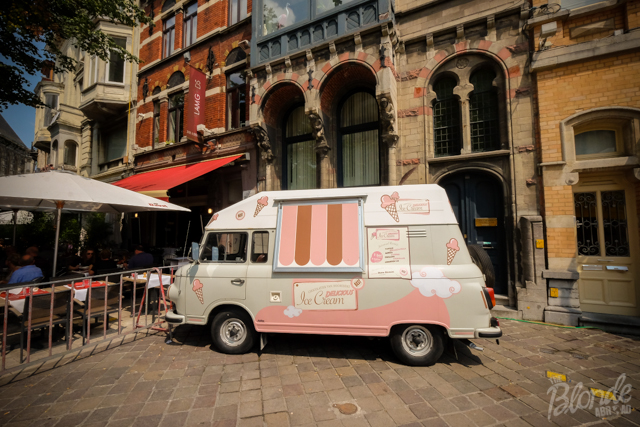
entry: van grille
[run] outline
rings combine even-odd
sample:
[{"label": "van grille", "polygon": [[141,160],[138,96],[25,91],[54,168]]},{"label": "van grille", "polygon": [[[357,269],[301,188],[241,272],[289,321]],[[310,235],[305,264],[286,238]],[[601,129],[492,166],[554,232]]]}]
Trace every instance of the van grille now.
[{"label": "van grille", "polygon": [[420,229],[416,230],[416,229],[411,230],[411,229],[407,231],[407,234],[409,238],[414,238],[427,237],[426,229]]}]

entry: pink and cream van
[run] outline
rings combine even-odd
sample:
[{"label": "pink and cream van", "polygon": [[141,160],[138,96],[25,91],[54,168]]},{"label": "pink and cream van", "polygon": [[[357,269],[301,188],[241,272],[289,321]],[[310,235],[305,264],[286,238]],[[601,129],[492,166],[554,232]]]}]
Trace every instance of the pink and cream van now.
[{"label": "pink and cream van", "polygon": [[390,337],[394,351],[403,362],[412,365],[433,364],[442,354],[445,335],[454,339],[497,338],[503,334],[489,312],[494,303],[492,290],[485,286],[483,275],[471,259],[445,191],[437,185],[415,185],[411,186],[261,192],[215,214],[207,225],[201,244],[194,247],[194,262],[179,269],[169,293],[173,308],[166,316],[171,324],[197,324],[210,326],[214,345],[225,353],[243,353],[249,351],[262,335],[269,333],[326,334]]}]

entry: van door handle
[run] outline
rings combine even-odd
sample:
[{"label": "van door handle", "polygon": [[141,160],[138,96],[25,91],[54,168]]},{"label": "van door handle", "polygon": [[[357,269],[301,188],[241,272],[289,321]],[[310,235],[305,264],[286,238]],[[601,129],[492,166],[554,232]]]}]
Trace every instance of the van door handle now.
[{"label": "van door handle", "polygon": [[245,280],[243,279],[238,279],[240,278],[231,280],[231,283],[235,285],[240,285],[244,284]]}]

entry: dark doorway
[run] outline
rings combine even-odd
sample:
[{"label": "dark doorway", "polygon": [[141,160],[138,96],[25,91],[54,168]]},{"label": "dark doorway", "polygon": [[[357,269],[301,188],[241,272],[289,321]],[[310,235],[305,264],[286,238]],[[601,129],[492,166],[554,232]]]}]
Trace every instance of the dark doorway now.
[{"label": "dark doorway", "polygon": [[455,214],[467,244],[474,244],[481,245],[488,253],[494,267],[496,278],[494,289],[496,294],[507,295],[507,267],[504,219],[503,189],[500,181],[490,174],[476,171],[464,171],[447,176],[438,183],[446,190]]}]

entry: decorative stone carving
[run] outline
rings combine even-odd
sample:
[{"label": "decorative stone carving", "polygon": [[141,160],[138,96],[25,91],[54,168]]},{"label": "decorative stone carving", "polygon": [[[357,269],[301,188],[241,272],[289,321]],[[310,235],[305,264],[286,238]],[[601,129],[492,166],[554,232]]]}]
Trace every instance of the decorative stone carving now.
[{"label": "decorative stone carving", "polygon": [[570,173],[566,173],[565,175],[565,179],[566,185],[568,185],[572,186],[578,183],[579,179],[579,173],[577,172],[572,172]]},{"label": "decorative stone carving", "polygon": [[469,64],[469,59],[465,57],[461,57],[457,59],[456,64],[456,68],[461,69],[462,69],[466,68]]},{"label": "decorative stone carving", "polygon": [[308,114],[312,129],[312,133],[316,142],[316,146],[315,148],[317,153],[321,159],[327,157],[331,148],[328,144],[325,137],[324,132],[324,123],[317,110],[312,110]]},{"label": "decorative stone carving", "polygon": [[395,129],[395,114],[394,107],[390,99],[384,96],[379,99],[380,118],[382,125],[382,138],[389,148],[396,148],[399,137]]},{"label": "decorative stone carving", "polygon": [[269,138],[267,132],[263,127],[258,125],[259,126],[253,126],[248,128],[248,132],[253,136],[255,140],[257,145],[261,151],[261,155],[262,159],[268,163],[272,163],[275,157],[272,151]]},{"label": "decorative stone carving", "polygon": [[386,68],[386,57],[385,55],[386,49],[384,46],[384,44],[381,44],[379,50],[380,64],[381,68]]},{"label": "decorative stone carving", "polygon": [[309,69],[308,72],[308,90],[310,90],[314,88],[313,83],[313,70]]},{"label": "decorative stone carving", "polygon": [[214,68],[215,64],[215,54],[213,53],[212,46],[209,46],[206,67],[209,72],[209,73],[213,73]]},{"label": "decorative stone carving", "polygon": [[146,96],[148,96],[149,87],[148,86],[148,77],[145,77],[145,78],[142,89],[143,101],[146,101]]}]

